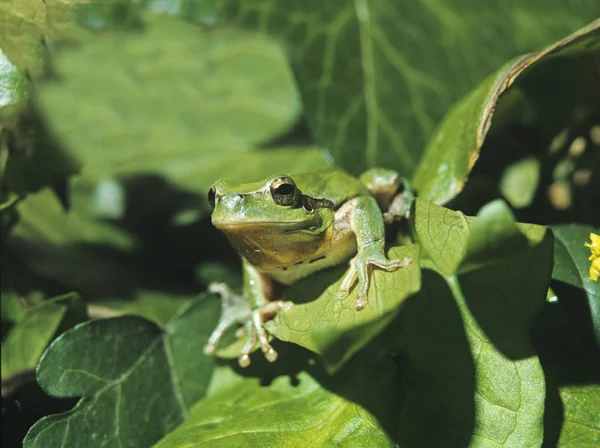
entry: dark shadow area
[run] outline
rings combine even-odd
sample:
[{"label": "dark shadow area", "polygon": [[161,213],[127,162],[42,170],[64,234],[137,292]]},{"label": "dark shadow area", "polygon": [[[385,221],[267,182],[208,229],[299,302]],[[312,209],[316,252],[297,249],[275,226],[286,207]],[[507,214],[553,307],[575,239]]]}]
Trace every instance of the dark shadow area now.
[{"label": "dark shadow area", "polygon": [[[594,324],[592,318],[592,314],[593,310],[590,309],[590,300],[583,289],[561,281],[552,280],[551,287],[559,299],[560,304],[563,311],[570,320],[572,325],[580,332],[585,339],[593,340],[598,337],[595,333]],[[600,347],[596,346],[598,350],[597,356],[600,358]],[[600,339],[596,342],[600,345]]]},{"label": "dark shadow area", "polygon": [[492,264],[484,265],[475,270],[459,275],[458,282],[469,309],[490,342],[507,357],[513,360],[523,359],[535,355],[535,350],[531,342],[531,327],[545,303],[546,292],[549,285],[540,279],[549,279],[553,263],[553,253],[552,234],[548,230],[545,234],[544,240],[532,248],[527,247],[510,257],[499,260]]},{"label": "dark shadow area", "polygon": [[[549,148],[552,143],[551,137],[533,125],[512,124],[501,132],[491,132],[481,150],[479,158],[470,174],[464,190],[445,207],[475,216],[482,206],[495,199],[503,198],[499,185],[505,170],[513,164],[527,157],[537,158],[540,162],[540,173],[538,185],[530,205],[526,207],[513,210],[517,221],[537,224],[583,222],[600,227],[600,214],[594,214],[589,211],[600,209],[600,173],[596,170],[591,170],[591,176],[585,184],[577,184],[572,176],[567,178],[570,194],[570,205],[563,209],[555,207],[549,199],[549,188],[560,174],[560,170],[570,165],[573,172],[590,169],[600,164],[600,148],[596,147],[589,137],[591,126],[600,124],[600,109],[581,119],[578,123],[569,128],[564,137],[565,144],[550,154]],[[585,138],[587,150],[577,157],[569,157],[569,145],[578,137]],[[557,128],[553,130],[557,133],[562,129]]]},{"label": "dark shadow area", "polygon": [[95,299],[105,297],[128,299],[138,290],[153,290],[177,295],[198,293],[206,286],[197,278],[196,271],[198,264],[203,261],[218,261],[234,266],[239,265],[239,259],[224,235],[213,227],[209,218],[202,218],[180,226],[175,223],[176,214],[186,210],[199,210],[201,206],[200,196],[180,190],[158,176],[146,175],[129,178],[124,181],[126,204],[122,219],[104,221],[123,230],[133,237],[134,247],[127,251],[112,245],[78,243],[58,246],[43,242],[26,240],[12,235],[2,252],[4,269],[2,275],[9,281],[2,283],[24,294],[34,290],[42,291],[50,296],[76,290],[86,299]]},{"label": "dark shadow area", "polygon": [[533,332],[535,346],[543,369],[546,381],[546,395],[544,419],[544,447],[551,448],[556,446],[565,420],[565,408],[559,394],[561,387],[600,384],[600,358],[598,349],[593,339],[579,330],[568,317],[559,302],[548,303],[537,322]]},{"label": "dark shadow area", "polygon": [[13,394],[7,397],[2,396],[2,446],[6,448],[13,447],[21,447],[25,435],[31,426],[38,420],[44,416],[53,413],[59,413],[69,411],[77,402],[78,398],[68,399],[58,399],[50,397],[44,393],[37,383],[34,382],[22,387]]},{"label": "dark shadow area", "polygon": [[343,276],[347,269],[347,265],[328,268],[318,272],[318,275],[310,275],[296,282],[284,292],[286,299],[298,304],[302,304],[309,303],[319,298],[325,291],[329,287]]}]

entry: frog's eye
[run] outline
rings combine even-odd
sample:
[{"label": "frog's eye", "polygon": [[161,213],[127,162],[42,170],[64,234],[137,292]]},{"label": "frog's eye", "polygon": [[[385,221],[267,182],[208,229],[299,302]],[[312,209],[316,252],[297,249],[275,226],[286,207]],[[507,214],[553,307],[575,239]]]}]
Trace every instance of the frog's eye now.
[{"label": "frog's eye", "polygon": [[215,205],[215,201],[216,195],[214,187],[211,187],[208,193],[207,198],[209,203],[212,209],[213,208],[214,210]]},{"label": "frog's eye", "polygon": [[270,187],[272,196],[276,204],[284,206],[288,206],[294,204],[296,200],[297,192],[297,188],[294,182],[291,178],[287,177],[281,177],[276,179],[271,183]]}]

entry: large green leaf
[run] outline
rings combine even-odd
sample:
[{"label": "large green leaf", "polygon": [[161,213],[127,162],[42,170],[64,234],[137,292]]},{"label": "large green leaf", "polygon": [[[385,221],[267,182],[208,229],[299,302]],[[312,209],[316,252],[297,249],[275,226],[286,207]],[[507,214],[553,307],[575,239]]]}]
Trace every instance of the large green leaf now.
[{"label": "large green leaf", "polygon": [[551,226],[555,237],[555,245],[553,279],[571,285],[584,291],[586,299],[584,303],[578,303],[579,299],[576,294],[559,294],[559,299],[569,311],[572,311],[576,321],[584,325],[591,320],[593,331],[597,342],[600,347],[600,283],[589,279],[590,260],[588,260],[590,253],[589,249],[583,246],[585,242],[590,242],[589,237],[590,233],[599,232],[592,227],[574,224]]},{"label": "large green leaf", "polygon": [[[422,310],[428,309],[426,300],[453,300],[459,309],[474,368],[475,386],[475,428],[471,444],[478,446],[490,443],[508,446],[533,446],[541,443],[542,437],[544,405],[544,376],[529,336],[534,321],[544,305],[552,266],[552,238],[544,227],[531,225],[515,225],[506,207],[497,202],[483,209],[477,219],[467,218],[462,214],[417,199],[412,215],[412,220],[418,241],[421,245],[423,266],[428,266],[438,273],[423,271],[424,296]],[[426,371],[432,371],[432,363],[438,362],[435,353],[423,353],[418,343],[409,347],[410,353],[424,363]],[[431,412],[432,402],[411,402],[411,419],[419,419]],[[404,425],[408,438],[416,444],[421,434],[416,425]],[[445,364],[452,366],[453,347],[444,345],[440,347]],[[467,367],[458,373],[462,381],[468,380],[468,363],[463,364]],[[452,419],[459,421],[468,417],[466,407]],[[406,332],[424,330],[406,321]],[[419,387],[428,388],[432,378],[422,380]],[[487,251],[490,257],[487,261],[481,257]],[[506,251],[505,244],[512,250]]]},{"label": "large green leaf", "polygon": [[155,18],[147,20],[143,32],[108,32],[87,41],[79,47],[57,53],[56,64],[62,80],[45,84],[40,95],[43,108],[53,127],[68,145],[85,163],[85,175],[96,179],[108,175],[145,171],[161,174],[185,186],[197,188],[198,166],[213,163],[215,156],[244,156],[246,150],[271,139],[288,129],[297,118],[300,111],[300,103],[291,74],[279,47],[265,38],[242,32],[224,29],[208,31],[173,19]]},{"label": "large green leaf", "polygon": [[301,372],[295,385],[290,384],[289,378],[280,377],[267,387],[262,387],[258,379],[250,379],[200,402],[193,408],[187,421],[157,444],[156,448],[193,447],[226,447],[239,446],[252,447],[311,446],[315,447],[333,445],[341,447],[395,447],[394,443],[386,434],[375,416],[351,401],[324,389],[315,379],[305,372]]},{"label": "large green leaf", "polygon": [[56,397],[68,397],[83,396],[74,409],[66,413],[45,417],[33,426],[24,440],[24,447],[79,446],[94,444],[110,444],[122,446],[149,446],[187,417],[190,406],[205,395],[215,360],[202,354],[202,346],[207,341],[210,329],[216,323],[218,308],[215,303],[202,300],[185,308],[163,328],[141,317],[128,316],[92,321],[78,326],[59,337],[47,350],[40,361],[37,371],[38,382],[47,393]]},{"label": "large green leaf", "polygon": [[395,446],[398,418],[402,409],[405,378],[403,370],[396,361],[397,326],[393,324],[375,338],[335,375],[328,374],[319,363],[315,363],[311,353],[293,344],[279,344],[278,349],[282,355],[275,365],[259,359],[246,369],[233,369],[226,365],[216,369],[207,397],[192,408],[189,419],[158,443],[162,448],[186,445],[195,446],[263,446],[267,447],[288,446]]},{"label": "large green leaf", "polygon": [[[43,352],[54,337],[72,327],[76,324],[87,319],[85,306],[77,294],[69,294],[64,296],[46,300],[25,313],[19,322],[11,328],[2,345],[2,374],[3,394],[9,391],[5,390],[5,384],[10,383],[13,378],[28,371],[32,371],[36,366]],[[1,298],[5,299],[5,293]]]},{"label": "large green leaf", "polygon": [[409,258],[414,261],[410,267],[391,273],[374,269],[368,307],[358,312],[354,306],[356,290],[346,299],[342,301],[338,298],[338,291],[346,266],[312,276],[293,285],[287,293],[285,298],[297,304],[289,311],[279,313],[275,320],[268,323],[268,328],[277,338],[298,344],[324,356],[330,370],[336,370],[355,353],[386,326],[397,313],[399,307],[407,297],[419,291],[421,284],[418,264],[419,256],[418,245],[394,247],[388,253],[389,259]]},{"label": "large green leaf", "polygon": [[224,20],[276,35],[287,43],[302,94],[308,121],[318,144],[332,151],[337,162],[355,175],[376,165],[396,168],[404,175],[411,175],[417,165],[425,142],[449,107],[491,72],[513,57],[549,44],[598,17],[600,8],[595,0],[561,1],[536,0],[525,3],[518,0],[478,2],[455,0],[443,2],[392,2],[384,0],[348,2],[324,2],[313,0],[274,2],[270,0],[215,0],[211,2],[187,0],[165,9],[164,2],[155,1],[150,4],[208,25]]},{"label": "large green leaf", "polygon": [[[463,189],[467,176],[478,159],[480,150],[485,140],[497,110],[502,110],[504,114],[511,114],[511,107],[497,108],[498,102],[516,80],[550,59],[564,57],[567,61],[577,55],[592,54],[600,50],[600,18],[569,36],[551,45],[540,51],[519,57],[505,64],[451,108],[430,139],[420,164],[414,175],[413,182],[421,198],[444,204],[454,197]],[[563,105],[556,103],[557,109]]]}]

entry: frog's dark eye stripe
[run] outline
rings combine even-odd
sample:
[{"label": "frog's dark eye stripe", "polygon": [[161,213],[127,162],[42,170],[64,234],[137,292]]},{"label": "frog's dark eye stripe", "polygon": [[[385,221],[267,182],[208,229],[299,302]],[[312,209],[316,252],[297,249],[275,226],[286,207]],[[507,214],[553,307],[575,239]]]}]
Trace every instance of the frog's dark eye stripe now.
[{"label": "frog's dark eye stripe", "polygon": [[297,197],[298,190],[292,178],[284,176],[274,179],[270,186],[271,194],[275,203],[283,206],[287,206],[295,204]]},{"label": "frog's dark eye stripe", "polygon": [[209,203],[212,209],[213,208],[214,210],[215,204],[216,195],[214,187],[211,187],[209,191],[208,192],[207,198]]},{"label": "frog's dark eye stripe", "polygon": [[301,199],[302,205],[306,210],[310,212],[316,209],[323,208],[327,208],[334,209],[334,203],[326,199],[312,198],[305,195],[301,195]]}]

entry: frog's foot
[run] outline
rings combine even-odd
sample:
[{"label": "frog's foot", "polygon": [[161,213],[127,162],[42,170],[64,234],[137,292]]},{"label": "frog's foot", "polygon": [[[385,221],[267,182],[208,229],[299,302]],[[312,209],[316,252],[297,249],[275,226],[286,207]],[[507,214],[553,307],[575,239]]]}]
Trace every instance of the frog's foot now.
[{"label": "frog's foot", "polygon": [[245,333],[247,336],[247,341],[241,350],[238,361],[241,367],[246,367],[250,365],[250,354],[258,343],[266,359],[270,362],[274,362],[278,356],[277,352],[273,349],[269,342],[269,338],[264,327],[264,322],[270,319],[281,310],[287,311],[294,305],[290,302],[278,301],[268,303],[256,310],[252,311],[250,317],[245,324]]},{"label": "frog's foot", "polygon": [[214,354],[219,342],[226,331],[235,325],[244,325],[234,333],[238,339],[247,337],[247,341],[240,352],[239,359],[240,366],[247,367],[250,363],[250,355],[258,342],[267,360],[273,362],[277,359],[278,353],[270,346],[268,337],[263,323],[269,320],[282,310],[288,310],[294,305],[290,302],[280,301],[269,302],[255,310],[251,309],[247,299],[242,296],[234,294],[225,283],[211,283],[208,288],[209,292],[220,295],[222,300],[222,311],[220,320],[204,348],[204,354],[209,355]]},{"label": "frog's foot", "polygon": [[377,241],[359,248],[357,255],[350,261],[350,267],[340,286],[338,293],[339,299],[344,300],[349,296],[351,288],[358,278],[358,288],[357,299],[355,303],[355,307],[358,311],[364,309],[368,303],[368,292],[370,284],[370,279],[372,267],[374,266],[389,272],[395,271],[400,268],[406,268],[412,264],[412,260],[407,258],[392,260],[388,260],[383,250],[383,246],[382,242]]},{"label": "frog's foot", "polygon": [[[250,306],[245,297],[234,294],[226,284],[222,283],[210,283],[207,291],[220,295],[222,302],[222,309],[221,316],[216,328],[210,336],[208,341],[204,348],[204,354],[209,355],[214,354],[217,346],[223,335],[228,329],[237,324],[243,324],[248,321],[252,313]],[[236,332],[236,337],[240,334]]]}]

